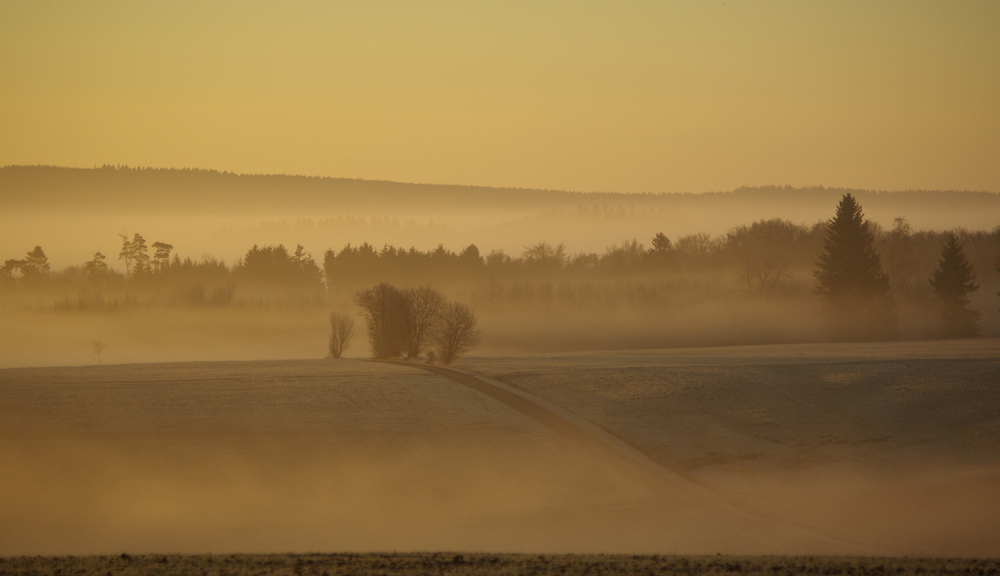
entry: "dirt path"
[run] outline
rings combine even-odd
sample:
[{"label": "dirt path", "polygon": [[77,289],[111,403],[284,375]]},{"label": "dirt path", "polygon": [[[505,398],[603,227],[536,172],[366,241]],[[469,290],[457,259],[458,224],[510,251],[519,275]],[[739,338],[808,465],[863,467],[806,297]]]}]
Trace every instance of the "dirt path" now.
[{"label": "dirt path", "polygon": [[625,475],[631,480],[654,492],[664,489],[664,472],[652,468],[648,463],[637,460],[635,456],[624,453],[621,449],[598,437],[578,424],[573,422],[526,396],[501,387],[475,376],[449,368],[409,362],[392,362],[399,365],[422,369],[431,372],[497,400],[519,413],[546,427],[563,439],[576,446],[588,454]]},{"label": "dirt path", "polygon": [[890,552],[859,543],[845,541],[814,532],[734,505],[721,496],[663,467],[620,439],[586,422],[573,422],[570,415],[560,415],[555,406],[546,407],[544,401],[500,383],[491,383],[485,379],[450,368],[410,362],[390,361],[395,364],[428,371],[494,399],[547,428],[562,438],[649,491],[654,496],[672,498],[680,497],[701,507],[706,515],[736,523],[753,532],[773,533],[776,538],[793,538],[813,541],[821,546],[832,547],[841,553],[886,555]]}]

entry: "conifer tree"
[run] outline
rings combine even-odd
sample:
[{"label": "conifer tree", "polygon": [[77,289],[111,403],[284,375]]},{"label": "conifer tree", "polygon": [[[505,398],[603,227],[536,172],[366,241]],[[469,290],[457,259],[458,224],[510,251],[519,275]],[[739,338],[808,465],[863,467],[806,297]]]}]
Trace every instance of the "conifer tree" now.
[{"label": "conifer tree", "polygon": [[46,256],[43,250],[40,246],[35,246],[34,250],[28,253],[23,261],[22,272],[26,278],[35,279],[42,277],[50,272],[50,265]]},{"label": "conifer tree", "polygon": [[838,206],[835,218],[830,222],[818,264],[819,268],[814,274],[818,282],[815,292],[821,300],[823,316],[831,336],[838,340],[874,340],[893,338],[896,333],[895,301],[891,295],[888,276],[882,270],[880,254],[875,250],[875,239],[870,222],[865,220],[860,206],[851,194],[845,194]]},{"label": "conifer tree", "polygon": [[938,268],[930,282],[943,307],[941,332],[942,336],[949,338],[974,337],[980,334],[979,318],[980,313],[967,307],[970,302],[968,295],[979,289],[972,265],[967,261],[961,244],[955,234],[949,233],[943,246]]}]

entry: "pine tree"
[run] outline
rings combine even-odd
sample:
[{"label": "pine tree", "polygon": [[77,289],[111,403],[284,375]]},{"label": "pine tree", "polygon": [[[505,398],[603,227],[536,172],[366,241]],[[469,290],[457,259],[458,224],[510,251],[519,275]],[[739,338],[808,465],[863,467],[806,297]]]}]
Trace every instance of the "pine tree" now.
[{"label": "pine tree", "polygon": [[979,336],[980,331],[979,320],[980,312],[966,308],[970,302],[968,295],[980,288],[975,281],[976,277],[972,266],[965,257],[963,248],[955,234],[949,233],[943,246],[938,268],[930,282],[943,307],[941,333],[943,337],[954,338]]},{"label": "pine tree", "polygon": [[845,194],[838,206],[835,218],[829,223],[828,231],[818,263],[819,269],[814,274],[818,282],[815,292],[821,300],[823,316],[832,337],[838,340],[874,340],[893,338],[896,333],[895,301],[890,293],[889,279],[882,269],[880,256],[875,248],[875,240],[871,224],[864,219],[861,207],[851,194]]}]

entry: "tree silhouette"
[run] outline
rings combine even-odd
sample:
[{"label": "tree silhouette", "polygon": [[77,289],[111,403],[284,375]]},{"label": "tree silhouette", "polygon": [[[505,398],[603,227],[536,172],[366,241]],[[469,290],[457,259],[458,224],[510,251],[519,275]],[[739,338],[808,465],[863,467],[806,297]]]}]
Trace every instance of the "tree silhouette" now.
[{"label": "tree silhouette", "polygon": [[980,331],[979,320],[980,312],[966,308],[970,302],[968,295],[979,289],[975,281],[976,277],[972,265],[968,263],[961,244],[955,234],[949,233],[943,246],[938,267],[930,281],[936,295],[943,305],[941,333],[944,337],[955,338],[979,336]]},{"label": "tree silhouette", "polygon": [[283,286],[287,288],[314,289],[321,286],[322,273],[312,258],[300,244],[291,255],[283,244],[279,244],[275,246],[252,246],[243,258],[234,268],[235,275],[257,285]]},{"label": "tree silhouette", "polygon": [[653,238],[651,242],[651,247],[646,254],[646,258],[649,265],[655,268],[662,268],[672,263],[674,251],[671,241],[663,232],[659,232]]},{"label": "tree silhouette", "polygon": [[329,343],[329,352],[331,357],[337,359],[341,358],[342,354],[349,346],[353,338],[355,324],[353,319],[347,315],[342,313],[332,312],[330,316],[331,330],[331,335]]},{"label": "tree silhouette", "polygon": [[92,260],[85,263],[84,269],[88,275],[98,277],[107,273],[108,268],[106,262],[105,263],[106,257],[99,251],[95,252]]},{"label": "tree silhouette", "polygon": [[49,273],[50,267],[47,257],[40,246],[35,246],[33,250],[27,254],[21,265],[21,271],[25,278],[29,280],[37,279]]},{"label": "tree silhouette", "polygon": [[875,248],[875,241],[871,223],[864,219],[861,207],[851,194],[845,194],[838,206],[835,218],[830,222],[818,264],[819,269],[813,273],[818,282],[815,292],[819,297],[823,307],[822,312],[831,336],[838,340],[862,340],[887,339],[896,335],[895,302],[891,295],[888,277],[882,270],[880,256]]},{"label": "tree silhouette", "polygon": [[98,358],[98,365],[101,366],[101,355],[108,345],[109,344],[100,340],[97,340],[92,343],[92,349],[93,353],[97,354]]},{"label": "tree silhouette", "polygon": [[473,244],[469,244],[458,256],[458,263],[465,269],[474,272],[483,267],[483,261],[479,250],[477,246]]},{"label": "tree silhouette", "polygon": [[389,358],[401,356],[406,350],[408,305],[406,296],[399,290],[385,282],[359,292],[355,295],[355,302],[361,307],[367,326],[372,353],[375,358]]},{"label": "tree silhouette", "polygon": [[554,247],[550,244],[546,242],[540,242],[534,245],[525,247],[522,256],[524,263],[531,268],[541,270],[552,270],[560,268],[566,263],[567,257],[565,245],[561,243]]},{"label": "tree silhouette", "polygon": [[443,309],[439,326],[435,334],[435,340],[438,345],[440,359],[443,364],[448,364],[458,356],[469,351],[479,344],[481,335],[475,316],[468,307],[460,303],[448,303]]},{"label": "tree silhouette", "polygon": [[660,232],[653,237],[651,244],[652,245],[651,252],[661,253],[670,251],[672,248],[671,242],[667,236],[664,233]]},{"label": "tree silhouette", "polygon": [[152,263],[157,272],[163,272],[166,267],[169,266],[170,254],[173,248],[172,245],[160,242],[154,242],[152,245],[154,252]]},{"label": "tree silhouette", "polygon": [[406,324],[407,328],[405,353],[408,358],[417,358],[439,323],[441,314],[446,305],[444,297],[438,292],[428,287],[403,290],[407,303],[407,315]]},{"label": "tree silhouette", "polygon": [[127,279],[131,280],[132,274],[140,275],[148,270],[150,260],[145,239],[140,233],[134,233],[132,241],[129,240],[127,235],[119,234],[122,239],[122,249],[119,255],[119,259],[124,261],[126,265],[126,269]]},{"label": "tree silhouette", "polygon": [[119,234],[122,240],[122,248],[119,255],[119,260],[123,260],[126,266],[126,276],[129,281],[131,278],[131,274],[133,258],[132,245],[127,235]]},{"label": "tree silhouette", "polygon": [[24,264],[24,260],[12,259],[8,259],[0,269],[0,275],[2,275],[4,279],[5,292],[8,290],[10,281],[14,279],[16,273],[22,270]]}]

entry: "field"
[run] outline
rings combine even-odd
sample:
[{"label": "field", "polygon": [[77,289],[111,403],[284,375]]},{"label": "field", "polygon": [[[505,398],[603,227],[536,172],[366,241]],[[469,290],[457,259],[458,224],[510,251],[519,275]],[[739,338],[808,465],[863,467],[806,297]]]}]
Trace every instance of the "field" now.
[{"label": "field", "polygon": [[[532,418],[443,376],[408,366],[353,360],[149,364],[0,370],[0,556],[121,554],[451,551],[447,572],[472,572],[469,565],[452,566],[454,553],[771,554],[881,556],[1000,556],[1000,341],[972,341],[844,345],[802,345],[464,359],[455,368],[531,400],[637,462],[654,467],[662,483],[654,488],[577,446]],[[523,572],[530,557],[498,556],[491,573]],[[601,562],[603,557],[573,556],[550,562]],[[0,563],[0,570],[28,570],[13,557]],[[280,557],[286,570],[311,557]],[[100,571],[121,559],[89,559]],[[241,557],[247,571],[263,557]]]},{"label": "field", "polygon": [[1000,340],[985,339],[943,342],[763,346],[577,355],[528,359],[467,361],[459,365],[525,390],[590,420],[676,473],[744,509],[840,539],[861,543],[897,554],[987,556],[1000,554]]}]

